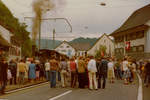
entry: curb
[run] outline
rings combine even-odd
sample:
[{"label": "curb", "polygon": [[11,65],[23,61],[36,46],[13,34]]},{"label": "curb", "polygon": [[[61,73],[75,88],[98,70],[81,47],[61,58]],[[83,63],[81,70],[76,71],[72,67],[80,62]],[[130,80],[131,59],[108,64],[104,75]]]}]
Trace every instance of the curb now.
[{"label": "curb", "polygon": [[7,94],[11,94],[10,93],[16,92],[27,89],[37,86],[38,86],[49,83],[50,82],[45,81],[44,82],[36,83],[37,84],[28,85],[23,87],[10,90],[4,92]]},{"label": "curb", "polygon": [[139,82],[138,95],[137,100],[143,100],[143,93],[142,80],[139,74],[137,73],[138,78]]}]

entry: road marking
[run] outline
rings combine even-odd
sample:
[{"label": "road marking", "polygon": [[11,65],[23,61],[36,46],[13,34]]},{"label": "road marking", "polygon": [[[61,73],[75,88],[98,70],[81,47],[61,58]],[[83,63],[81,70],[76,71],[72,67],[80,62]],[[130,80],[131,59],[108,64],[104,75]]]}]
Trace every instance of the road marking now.
[{"label": "road marking", "polygon": [[33,85],[31,86],[18,89],[6,92],[4,93],[8,94],[16,92],[27,89],[39,86],[49,83],[50,82],[44,82],[46,83],[36,84],[38,85]]},{"label": "road marking", "polygon": [[49,99],[50,100],[55,100],[59,98],[72,92],[72,90],[70,90],[57,96]]},{"label": "road marking", "polygon": [[139,74],[137,72],[137,74],[139,81],[139,82],[138,95],[137,100],[143,100],[143,91],[142,84],[142,80]]}]

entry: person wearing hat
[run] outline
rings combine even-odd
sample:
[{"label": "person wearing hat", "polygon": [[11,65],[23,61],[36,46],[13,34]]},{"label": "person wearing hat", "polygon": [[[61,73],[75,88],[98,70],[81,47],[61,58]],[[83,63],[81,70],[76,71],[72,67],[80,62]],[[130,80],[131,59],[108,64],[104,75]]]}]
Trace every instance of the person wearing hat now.
[{"label": "person wearing hat", "polygon": [[4,94],[4,91],[6,87],[7,81],[7,73],[8,67],[8,63],[7,63],[5,58],[2,58],[0,61],[0,80],[1,84],[0,91],[1,94]]}]

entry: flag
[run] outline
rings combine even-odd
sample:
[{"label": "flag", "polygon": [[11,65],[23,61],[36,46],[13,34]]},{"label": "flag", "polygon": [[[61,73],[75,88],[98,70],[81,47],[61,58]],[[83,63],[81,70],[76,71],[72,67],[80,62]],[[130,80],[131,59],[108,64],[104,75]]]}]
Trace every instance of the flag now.
[{"label": "flag", "polygon": [[101,56],[104,57],[104,53],[105,52],[101,51]]}]

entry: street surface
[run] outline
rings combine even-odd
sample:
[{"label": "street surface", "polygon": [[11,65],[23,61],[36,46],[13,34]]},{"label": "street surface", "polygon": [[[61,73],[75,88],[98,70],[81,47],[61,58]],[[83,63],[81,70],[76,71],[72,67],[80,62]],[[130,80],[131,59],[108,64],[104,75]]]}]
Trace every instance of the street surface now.
[{"label": "street surface", "polygon": [[143,96],[144,94],[144,100],[150,100],[150,85],[147,89],[147,87],[144,87],[143,91],[144,90]]},{"label": "street surface", "polygon": [[138,84],[134,85],[123,85],[123,81],[119,80],[114,82],[116,83],[112,84],[107,83],[106,89],[93,90],[85,89],[81,89],[75,88],[77,89],[67,88],[59,88],[61,87],[54,88],[50,88],[48,84],[43,85],[28,89],[13,93],[4,95],[5,96],[1,96],[0,99],[13,100],[137,100],[138,90]]}]

